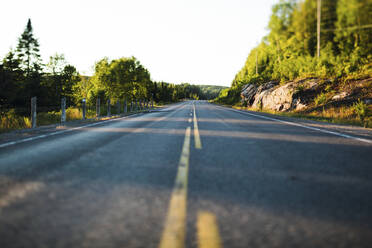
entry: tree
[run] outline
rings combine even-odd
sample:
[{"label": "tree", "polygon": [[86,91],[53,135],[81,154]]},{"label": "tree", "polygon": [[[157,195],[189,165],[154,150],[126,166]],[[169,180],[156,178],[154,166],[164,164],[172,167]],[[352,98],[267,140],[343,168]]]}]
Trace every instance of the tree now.
[{"label": "tree", "polygon": [[153,86],[150,78],[150,74],[147,69],[143,67],[137,59],[133,57],[129,58],[123,58],[110,61],[106,58],[103,59],[96,64],[95,73],[92,78],[92,81],[95,86],[95,91],[103,90],[106,94],[106,96],[115,99],[121,99],[125,97],[130,99],[151,98],[151,93],[147,90]]},{"label": "tree", "polygon": [[67,98],[67,102],[71,102],[73,97],[73,87],[81,81],[81,77],[75,67],[71,65],[66,65],[61,73],[61,96]]},{"label": "tree", "polygon": [[327,46],[327,45],[331,45],[333,50],[336,50],[337,48],[334,41],[335,37],[335,25],[337,21],[337,6],[338,0],[322,0],[321,9],[321,48],[323,48]]},{"label": "tree", "polygon": [[242,69],[235,75],[230,89],[221,91],[218,100],[225,103],[236,103],[239,99],[239,93],[243,85],[250,83],[259,84],[272,80],[280,81],[293,80],[299,77],[317,76],[322,77],[342,77],[347,75],[358,76],[371,75],[372,47],[372,31],[370,14],[372,10],[372,0],[322,0],[321,17],[321,33],[320,46],[321,50],[320,57],[316,58],[317,42],[317,0],[280,0],[278,4],[273,6],[271,18],[269,24],[269,34],[263,38],[261,43],[251,50]]},{"label": "tree", "polygon": [[34,38],[32,25],[29,18],[26,27],[20,38],[18,39],[18,43],[16,51],[17,58],[21,61],[21,66],[26,72],[27,77],[29,77],[32,71],[39,72],[42,66],[41,63],[41,57],[39,53],[39,46],[38,39]]},{"label": "tree", "polygon": [[372,11],[372,0],[338,0],[337,9],[337,21],[335,25],[337,30],[336,35],[336,40],[338,44],[340,50],[345,56],[349,55],[356,49],[360,50],[359,52],[359,56],[367,56],[372,54],[372,28],[362,28],[363,26],[372,24],[370,14]]},{"label": "tree", "polygon": [[39,46],[38,39],[34,38],[32,24],[29,18],[26,27],[20,38],[18,39],[18,43],[15,54],[20,63],[20,68],[24,71],[25,79],[22,83],[22,91],[23,105],[28,107],[30,103],[29,99],[34,96],[39,96],[40,99],[37,103],[44,104],[45,98],[41,100],[40,96],[46,93],[41,85],[42,79],[42,68],[41,57],[39,53]]},{"label": "tree", "polygon": [[23,72],[20,67],[20,61],[16,57],[12,49],[5,57],[3,60],[2,65],[0,65],[0,105],[15,105],[20,102],[21,90],[22,90],[21,85],[21,81],[22,83],[24,79]]},{"label": "tree", "polygon": [[49,72],[47,76],[47,80],[46,85],[50,88],[54,98],[55,98],[58,102],[61,97],[62,93],[62,73],[67,63],[63,54],[58,55],[57,53],[53,56],[51,56],[47,65],[47,68]]},{"label": "tree", "polygon": [[90,99],[92,94],[93,94],[93,89],[94,85],[91,82],[89,78],[90,77],[82,76],[81,75],[81,80],[80,80],[72,87],[74,99],[75,103],[79,105],[81,102],[83,98],[88,99]]},{"label": "tree", "polygon": [[317,35],[316,37],[317,27],[317,18],[316,14],[317,8],[317,1],[311,0],[306,0],[299,3],[295,9],[293,13],[293,21],[292,30],[294,33],[296,38],[296,42],[292,44],[299,44],[298,50],[300,55],[307,55],[314,56],[316,53]]},{"label": "tree", "polygon": [[47,65],[47,69],[49,70],[49,73],[53,75],[57,75],[61,73],[64,68],[64,67],[67,63],[64,54],[60,54],[56,53],[55,55],[51,56],[50,55],[49,61]]}]

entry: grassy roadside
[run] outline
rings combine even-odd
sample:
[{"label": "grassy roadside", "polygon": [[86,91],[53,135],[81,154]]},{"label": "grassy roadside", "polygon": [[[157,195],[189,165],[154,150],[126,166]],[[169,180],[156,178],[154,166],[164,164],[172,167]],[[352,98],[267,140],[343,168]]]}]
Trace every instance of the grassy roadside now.
[{"label": "grassy roadside", "polygon": [[[31,129],[31,121],[30,117],[23,116],[17,115],[13,109],[9,111],[0,115],[0,134],[16,130],[25,129]],[[127,114],[121,113],[120,115],[115,112],[113,108],[112,116],[104,116],[108,114],[101,110],[101,116],[96,118],[96,112],[88,109],[86,115],[86,120],[82,121],[82,110],[78,108],[67,108],[66,111],[66,122],[71,122],[78,121],[89,122],[98,121],[116,118],[123,116],[130,115],[142,112],[145,112],[145,110],[129,112],[125,113]],[[56,124],[60,124],[61,115],[61,111],[51,111],[49,112],[42,112],[37,114],[37,123],[38,127]],[[159,108],[165,106],[162,104],[154,104],[154,109]]]},{"label": "grassy roadside", "polygon": [[372,118],[370,115],[362,121],[358,116],[355,111],[354,106],[347,107],[347,106],[336,107],[325,109],[319,110],[315,110],[311,112],[307,113],[297,112],[293,111],[289,112],[281,112],[263,109],[262,110],[253,108],[245,107],[238,105],[228,105],[216,103],[212,102],[212,103],[227,107],[241,110],[245,110],[272,114],[286,117],[290,117],[309,120],[324,122],[328,123],[349,125],[358,126],[369,128],[372,128]]}]

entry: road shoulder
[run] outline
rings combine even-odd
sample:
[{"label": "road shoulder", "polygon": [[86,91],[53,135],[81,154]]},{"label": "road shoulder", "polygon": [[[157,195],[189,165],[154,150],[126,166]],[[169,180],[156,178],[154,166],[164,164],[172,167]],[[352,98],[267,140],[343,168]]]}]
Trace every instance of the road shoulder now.
[{"label": "road shoulder", "polygon": [[352,136],[357,138],[366,139],[370,140],[372,142],[372,128],[365,128],[361,127],[342,124],[337,124],[317,121],[298,118],[293,117],[289,117],[255,111],[239,110],[229,107],[216,104],[215,105],[228,110],[232,110],[239,113],[244,114],[248,114],[260,116],[275,119],[281,121],[293,123],[304,126],[307,126],[316,129],[323,129],[331,132],[335,132],[344,134]]},{"label": "road shoulder", "polygon": [[78,120],[66,122],[62,124],[60,123],[49,125],[42,126],[34,128],[15,130],[8,132],[0,134],[0,145],[5,144],[11,142],[16,142],[20,140],[32,138],[42,135],[47,135],[53,133],[71,130],[87,125],[104,123],[108,121],[134,116],[144,113],[151,112],[146,110],[145,112],[133,113],[124,115],[119,115],[107,117],[103,117],[91,119],[83,120]]}]

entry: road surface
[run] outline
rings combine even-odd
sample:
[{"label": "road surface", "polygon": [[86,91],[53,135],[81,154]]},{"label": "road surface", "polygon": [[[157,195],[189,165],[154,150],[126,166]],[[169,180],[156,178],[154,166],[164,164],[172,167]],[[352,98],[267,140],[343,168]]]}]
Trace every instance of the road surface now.
[{"label": "road surface", "polygon": [[200,248],[249,247],[372,247],[372,137],[362,138],[328,130],[280,120],[261,114],[234,110],[199,101],[187,101],[149,113],[93,124],[66,132],[29,139],[25,141],[3,144],[0,148],[0,247],[196,247]]}]

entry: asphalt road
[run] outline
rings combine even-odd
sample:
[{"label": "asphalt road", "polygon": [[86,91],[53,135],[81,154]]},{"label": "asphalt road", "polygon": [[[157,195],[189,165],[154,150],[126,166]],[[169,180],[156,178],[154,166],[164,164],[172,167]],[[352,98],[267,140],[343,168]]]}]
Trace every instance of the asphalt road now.
[{"label": "asphalt road", "polygon": [[329,133],[326,126],[319,129],[276,120],[261,114],[238,111],[198,101],[191,101],[172,105],[158,111],[87,126],[67,132],[7,145],[0,148],[0,247],[196,247],[200,248],[249,247],[372,247],[372,137],[362,139],[337,132]]}]

